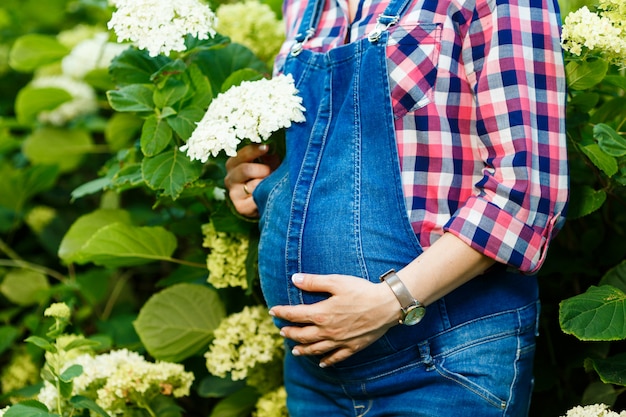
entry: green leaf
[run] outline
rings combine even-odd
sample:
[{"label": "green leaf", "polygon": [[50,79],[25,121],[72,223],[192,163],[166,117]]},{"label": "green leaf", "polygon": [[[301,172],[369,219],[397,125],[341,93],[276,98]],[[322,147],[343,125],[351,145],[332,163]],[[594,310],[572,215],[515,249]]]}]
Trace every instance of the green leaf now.
[{"label": "green leaf", "polygon": [[141,143],[141,150],[145,156],[153,156],[159,154],[168,147],[172,140],[172,129],[165,120],[159,118],[155,115],[151,115],[146,120],[143,126],[140,143]]},{"label": "green leaf", "polygon": [[611,177],[618,172],[618,165],[616,159],[612,156],[603,151],[600,145],[594,143],[585,146],[581,146],[580,149],[589,159],[595,166],[604,172],[607,176]]},{"label": "green leaf", "polygon": [[598,287],[592,286],[584,293],[565,300],[560,303],[559,316],[559,321],[561,328],[565,333],[574,335],[581,340],[590,341],[602,341],[621,340],[626,338],[626,311],[625,306],[626,294],[617,288],[609,285],[605,285]]},{"label": "green leaf", "polygon": [[626,77],[625,77],[621,75],[608,75],[604,78],[604,82],[615,87],[617,87],[623,90],[626,90]]},{"label": "green leaf", "polygon": [[29,343],[31,343],[44,350],[47,352],[56,353],[57,351],[56,347],[47,340],[41,337],[37,336],[31,336],[25,339],[25,341]]},{"label": "green leaf", "polygon": [[213,92],[209,80],[202,72],[198,66],[194,64],[188,68],[188,73],[192,88],[189,90],[193,92],[192,100],[189,107],[196,107],[203,110],[207,109],[213,97]]},{"label": "green leaf", "polygon": [[208,78],[211,84],[212,91],[217,92],[221,91],[221,87],[229,76],[237,70],[248,68],[258,71],[260,73],[267,73],[269,72],[265,63],[258,58],[252,51],[240,44],[231,44],[224,48],[211,50],[200,53],[197,57],[197,64],[202,71]]},{"label": "green leaf", "polygon": [[154,110],[154,104],[153,99],[154,91],[153,93],[154,87],[150,85],[140,84],[134,84],[125,86],[117,90],[113,90],[107,91],[107,97],[110,104],[113,109],[120,112],[150,112]]},{"label": "green leaf", "polygon": [[175,200],[180,196],[186,185],[196,180],[200,177],[202,170],[202,165],[194,163],[176,148],[153,157],[147,157],[143,160],[142,169],[144,179],[153,190],[158,190]]},{"label": "green leaf", "polygon": [[121,150],[129,145],[136,137],[142,128],[144,121],[140,118],[133,114],[125,113],[114,113],[108,120],[105,127],[105,139],[113,151]]},{"label": "green leaf", "polygon": [[87,195],[94,194],[103,190],[111,185],[111,179],[107,177],[99,178],[83,184],[78,187],[71,192],[72,201],[83,197]]},{"label": "green leaf", "polygon": [[587,113],[591,111],[598,104],[600,97],[599,93],[587,92],[577,94],[571,98],[569,100],[567,104],[568,109],[575,108],[579,111],[583,113]]},{"label": "green leaf", "polygon": [[166,82],[173,79],[171,77],[178,77],[183,74],[184,74],[187,68],[187,64],[183,60],[177,59],[178,60],[171,61],[164,65],[156,72],[150,77],[150,81],[156,85],[162,85]]},{"label": "green leaf", "polygon": [[81,365],[75,364],[73,365],[72,365],[63,372],[59,377],[63,382],[68,382],[79,376],[83,373],[83,368]]},{"label": "green leaf", "polygon": [[149,405],[151,410],[153,410],[154,414],[159,417],[179,417],[183,416],[184,409],[177,405],[176,400],[169,396],[162,395],[158,395],[149,401]]},{"label": "green leaf", "polygon": [[169,78],[163,87],[157,89],[154,94],[154,102],[156,106],[161,109],[170,106],[170,107],[177,103],[187,94],[189,87],[183,82],[173,78]]},{"label": "green leaf", "polygon": [[81,409],[87,409],[103,417],[110,417],[110,415],[96,403],[92,400],[86,397],[76,395],[78,396],[74,396],[70,399],[70,403],[76,408]]},{"label": "green leaf", "polygon": [[0,207],[5,207],[17,212],[21,211],[26,202],[32,197],[53,187],[58,177],[58,167],[52,166],[37,165],[26,168],[16,169],[9,165],[0,163],[0,190]]},{"label": "green leaf", "polygon": [[626,292],[626,259],[619,264],[612,268],[604,274],[600,281],[600,285],[611,285],[620,289],[621,290]]},{"label": "green leaf", "polygon": [[64,351],[69,351],[75,349],[86,347],[91,347],[95,348],[101,346],[101,341],[80,338],[72,341],[68,344],[64,346]]},{"label": "green leaf", "polygon": [[61,397],[67,399],[71,397],[73,389],[73,383],[70,379],[70,381],[63,381],[65,380],[59,378],[59,379],[57,383],[59,387],[59,393]]},{"label": "green leaf", "polygon": [[33,164],[51,165],[57,166],[61,172],[68,172],[72,171],[79,166],[86,154],[92,152],[94,145],[92,138],[88,131],[77,129],[62,129],[47,127],[35,130],[25,141],[23,147],[24,153]]},{"label": "green leaf", "polygon": [[129,48],[112,60],[109,69],[112,77],[117,85],[149,84],[152,83],[152,76],[162,67],[168,64],[172,60],[162,55],[154,57],[150,57],[148,52],[134,48]]},{"label": "green leaf", "polygon": [[143,306],[134,324],[142,342],[150,354],[158,360],[178,362],[206,349],[213,336],[213,332],[225,315],[225,308],[216,291],[202,285],[182,283],[167,288],[151,297]]},{"label": "green leaf", "polygon": [[622,386],[626,386],[626,353],[620,353],[620,354],[605,359],[599,358],[588,359],[592,364],[594,369],[600,377],[601,381],[607,384],[613,384]]},{"label": "green leaf", "polygon": [[569,219],[576,219],[587,215],[597,210],[603,205],[607,197],[605,190],[595,190],[591,187],[585,185],[571,188],[568,216]]},{"label": "green leaf", "polygon": [[0,355],[6,351],[12,346],[13,342],[18,338],[19,332],[17,328],[9,325],[0,326]]},{"label": "green leaf", "polygon": [[606,404],[610,406],[614,405],[619,393],[616,390],[614,386],[610,384],[606,384],[601,381],[594,381],[585,388],[580,404],[600,404],[598,403]]},{"label": "green leaf", "polygon": [[28,124],[33,122],[37,119],[37,115],[43,111],[56,109],[60,105],[73,99],[71,94],[64,89],[58,88],[39,88],[28,86],[20,90],[17,95],[15,103],[15,110],[18,121],[23,124]]},{"label": "green leaf", "polygon": [[27,400],[14,405],[13,405],[4,413],[4,417],[56,417],[59,415],[50,413],[47,408],[44,404],[34,400]]},{"label": "green leaf", "polygon": [[166,121],[181,139],[187,141],[197,127],[197,123],[201,120],[205,113],[202,109],[194,107],[190,107],[182,110],[174,117],[167,118]]},{"label": "green leaf", "polygon": [[106,267],[121,267],[136,266],[160,260],[170,260],[172,255],[176,248],[177,244],[176,238],[173,234],[162,227],[136,227],[121,222],[107,225],[99,229],[87,240],[72,260],[77,263],[82,264],[89,262]]},{"label": "green leaf", "polygon": [[135,164],[126,165],[113,177],[113,185],[119,189],[130,188],[145,184],[144,183],[143,176],[141,169],[141,164],[137,163]]},{"label": "green leaf", "polygon": [[222,378],[212,375],[208,375],[200,381],[200,383],[197,389],[198,395],[204,398],[223,398],[245,387],[246,385],[245,380],[234,381],[228,377]]},{"label": "green leaf", "polygon": [[601,123],[594,126],[593,131],[594,138],[597,140],[600,147],[605,153],[614,157],[626,156],[626,139],[621,136],[611,127],[605,124]]},{"label": "green leaf", "polygon": [[47,295],[46,293],[50,286],[48,280],[45,275],[39,272],[27,269],[17,269],[9,271],[5,276],[0,286],[0,291],[10,302],[23,306],[34,305],[44,301]]},{"label": "green leaf", "polygon": [[84,215],[80,217],[74,222],[65,235],[62,240],[58,252],[58,256],[65,262],[69,263],[80,257],[80,252],[90,238],[100,229],[108,225],[115,223],[121,223],[130,226],[132,225],[130,214],[125,210],[101,209]]},{"label": "green leaf", "polygon": [[573,90],[585,90],[594,86],[603,80],[608,70],[608,62],[601,60],[596,60],[592,61],[570,61],[566,66],[566,76],[569,88]]},{"label": "green leaf", "polygon": [[231,87],[240,85],[243,81],[252,81],[259,80],[263,78],[263,74],[253,69],[248,68],[244,68],[236,71],[229,75],[224,82],[221,87],[221,92],[224,92],[231,88]]},{"label": "green leaf", "polygon": [[246,387],[225,398],[216,405],[209,417],[247,417],[254,408],[260,396],[254,388],[250,387]]},{"label": "green leaf", "polygon": [[58,61],[70,52],[67,48],[60,43],[55,37],[46,35],[34,34],[29,34],[21,37],[16,40],[10,52],[9,63],[12,68],[18,71],[27,72],[31,72],[40,67]]}]

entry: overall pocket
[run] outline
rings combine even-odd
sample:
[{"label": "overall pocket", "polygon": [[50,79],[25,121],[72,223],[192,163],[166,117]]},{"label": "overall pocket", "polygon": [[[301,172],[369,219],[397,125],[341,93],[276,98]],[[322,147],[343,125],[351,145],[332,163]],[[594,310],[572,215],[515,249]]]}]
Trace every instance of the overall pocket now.
[{"label": "overall pocket", "polygon": [[437,23],[410,25],[400,25],[391,28],[386,49],[389,84],[394,117],[398,119],[411,112],[425,106],[433,101],[434,88],[436,82],[438,61],[441,48],[441,39],[442,25]]}]

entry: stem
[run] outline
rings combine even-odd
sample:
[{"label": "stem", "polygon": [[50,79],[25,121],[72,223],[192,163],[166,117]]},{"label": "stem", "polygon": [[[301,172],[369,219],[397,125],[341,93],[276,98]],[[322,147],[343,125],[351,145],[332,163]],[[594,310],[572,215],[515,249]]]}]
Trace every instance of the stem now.
[{"label": "stem", "polygon": [[4,252],[10,259],[17,260],[22,260],[22,258],[14,251],[1,239],[0,240],[0,251]]},{"label": "stem", "polygon": [[102,315],[102,319],[105,320],[109,317],[115,304],[117,299],[121,293],[126,283],[130,277],[130,273],[126,273],[119,278],[115,284],[111,292],[111,295],[108,300],[103,310]]},{"label": "stem", "polygon": [[168,261],[174,263],[194,267],[205,269],[207,268],[207,265],[203,263],[200,263],[183,260],[181,259],[169,258]]},{"label": "stem", "polygon": [[0,266],[4,266],[16,268],[21,268],[39,272],[45,275],[52,277],[61,282],[65,281],[66,277],[58,272],[40,265],[35,264],[21,260],[12,260],[0,259]]}]

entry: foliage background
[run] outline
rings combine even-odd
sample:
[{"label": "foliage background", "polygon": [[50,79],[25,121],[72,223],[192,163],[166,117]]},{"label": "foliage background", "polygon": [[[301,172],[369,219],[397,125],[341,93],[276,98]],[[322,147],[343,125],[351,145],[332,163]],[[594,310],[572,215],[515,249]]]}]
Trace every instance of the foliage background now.
[{"label": "foliage background", "polygon": [[[224,174],[223,160],[217,160],[205,167],[195,191],[178,199],[164,198],[148,187],[136,186],[77,196],[72,193],[82,185],[103,176],[103,169],[113,161],[130,161],[119,153],[138,152],[132,140],[138,138],[140,122],[128,120],[123,129],[132,132],[121,145],[110,140],[108,131],[113,112],[104,93],[113,87],[105,76],[92,79],[99,93],[100,112],[66,128],[87,133],[90,144],[77,152],[62,148],[56,166],[45,157],[55,149],[39,149],[34,159],[25,149],[37,127],[16,117],[16,98],[34,75],[30,71],[17,71],[8,64],[11,47],[20,36],[33,33],[54,35],[79,24],[104,25],[110,16],[103,1],[95,0],[2,0],[0,7],[0,369],[5,368],[15,356],[25,350],[41,366],[42,352],[22,342],[29,335],[43,334],[49,324],[39,318],[50,302],[65,301],[76,310],[72,325],[78,331],[101,338],[110,348],[129,348],[150,356],[134,325],[142,308],[157,293],[181,283],[206,286],[207,272],[204,266],[207,252],[203,247],[202,225],[212,220],[221,231],[246,234],[254,242],[256,226],[233,215],[226,202],[212,197]],[[608,272],[613,284],[626,281],[623,261],[626,257],[626,198],[624,191],[626,172],[623,157],[615,157],[618,172],[608,176],[583,148],[594,143],[590,126],[604,122],[618,130],[626,119],[625,78],[623,73],[612,67],[608,73],[613,79],[570,94],[570,100],[580,95],[568,109],[571,155],[573,216],[553,242],[547,262],[540,274],[542,309],[536,364],[536,381],[531,416],[559,416],[576,404],[603,402],[625,410],[626,402],[621,396],[626,366],[621,362],[611,363],[618,375],[608,381],[591,370],[599,361],[625,352],[624,337],[588,342],[563,331],[560,314],[563,300],[585,293],[589,287],[598,285]],[[76,262],[68,264],[59,258],[58,251],[65,234],[80,217],[103,208],[125,210],[133,227],[160,227],[175,235],[177,245],[170,257],[153,262],[118,266]],[[242,386],[225,383],[209,375],[201,354],[168,357],[182,363],[197,376],[192,395],[181,403],[188,416],[250,416],[251,407],[230,408],[217,406]],[[215,289],[227,315],[260,301],[253,279],[251,290]],[[592,1],[561,0],[563,16]],[[258,75],[272,71],[264,61],[248,58],[244,67],[252,66]],[[0,402],[7,405],[15,393],[0,388]],[[250,276],[254,275],[254,253],[245,263]],[[623,298],[614,312],[618,319],[624,317]],[[76,161],[59,169],[58,162],[69,158]],[[276,14],[280,13],[279,3],[270,3]],[[221,87],[213,84],[214,96]],[[236,66],[230,66],[222,81]]]}]

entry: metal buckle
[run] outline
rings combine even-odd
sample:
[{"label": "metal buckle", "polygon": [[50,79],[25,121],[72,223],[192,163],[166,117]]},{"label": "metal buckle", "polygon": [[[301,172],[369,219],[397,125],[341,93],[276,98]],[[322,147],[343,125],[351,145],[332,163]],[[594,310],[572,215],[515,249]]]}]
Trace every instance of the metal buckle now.
[{"label": "metal buckle", "polygon": [[310,28],[306,30],[306,34],[303,40],[295,43],[292,47],[290,53],[292,56],[296,56],[300,54],[302,52],[303,48],[303,44],[307,42],[313,35],[316,29]]},{"label": "metal buckle", "polygon": [[[388,29],[391,26],[395,25],[399,20],[399,16],[390,16],[382,14],[378,16],[376,25],[374,29],[368,34],[368,40],[372,43],[377,42],[384,31]],[[380,22],[382,18],[388,19],[392,19],[386,24]]]}]

